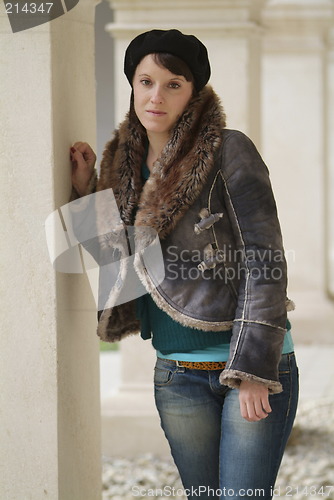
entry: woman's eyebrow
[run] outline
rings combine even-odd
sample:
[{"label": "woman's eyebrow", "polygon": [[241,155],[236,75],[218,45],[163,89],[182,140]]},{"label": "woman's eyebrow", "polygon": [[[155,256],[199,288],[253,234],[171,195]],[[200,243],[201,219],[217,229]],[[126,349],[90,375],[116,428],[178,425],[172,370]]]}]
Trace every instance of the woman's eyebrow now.
[{"label": "woman's eyebrow", "polygon": [[[176,75],[174,78],[174,76],[168,79],[171,80],[177,80],[184,81],[185,79],[185,78],[181,76],[183,75]],[[147,77],[151,78],[152,77],[148,74],[145,73],[137,75],[140,77]]]}]

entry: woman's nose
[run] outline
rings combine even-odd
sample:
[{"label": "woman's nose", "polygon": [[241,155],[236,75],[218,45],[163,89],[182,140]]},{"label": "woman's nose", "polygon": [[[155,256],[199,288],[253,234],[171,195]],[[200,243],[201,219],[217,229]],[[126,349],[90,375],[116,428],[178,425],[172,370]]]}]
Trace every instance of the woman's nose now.
[{"label": "woman's nose", "polygon": [[157,86],[153,88],[151,98],[151,102],[157,104],[159,103],[160,105],[163,101],[163,97],[161,88],[158,86]]}]

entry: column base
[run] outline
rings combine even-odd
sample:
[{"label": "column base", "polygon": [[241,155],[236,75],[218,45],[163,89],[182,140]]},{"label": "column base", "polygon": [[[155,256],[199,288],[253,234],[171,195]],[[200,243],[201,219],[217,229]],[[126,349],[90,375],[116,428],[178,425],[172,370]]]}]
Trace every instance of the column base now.
[{"label": "column base", "polygon": [[162,457],[170,456],[170,452],[168,443],[160,426],[160,420],[155,406],[152,387],[141,387],[134,390],[121,389],[118,394],[105,399],[102,403],[101,412],[102,442],[102,455],[108,457],[123,457],[127,458],[149,453]]}]

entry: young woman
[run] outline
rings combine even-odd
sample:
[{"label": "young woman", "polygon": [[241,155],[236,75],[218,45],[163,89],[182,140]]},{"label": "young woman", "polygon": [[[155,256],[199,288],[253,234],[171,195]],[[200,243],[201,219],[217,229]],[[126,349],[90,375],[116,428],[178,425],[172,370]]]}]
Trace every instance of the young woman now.
[{"label": "young woman", "polygon": [[[271,498],[277,473],[296,412],[298,393],[298,376],[287,313],[289,302],[286,296],[286,266],[279,223],[267,169],[253,143],[241,132],[226,129],[224,113],[218,97],[207,83],[211,74],[206,47],[195,37],[173,30],[154,30],[137,36],[130,44],[125,55],[124,70],[132,89],[129,113],[105,149],[99,180],[94,169],[95,155],[87,143],[77,142],[72,148],[74,198],[112,187],[124,225],[152,229],[159,235],[166,276],[158,286],[153,274],[140,256],[136,260],[136,271],[148,292],[144,297],[113,307],[109,305],[99,312],[98,333],[103,340],[115,341],[140,329],[143,339],[151,338],[157,353],[155,372],[155,396],[162,427],[168,440],[188,498]],[[139,234],[136,242],[139,250],[144,245]],[[115,242],[112,237],[107,241],[112,252]]]}]

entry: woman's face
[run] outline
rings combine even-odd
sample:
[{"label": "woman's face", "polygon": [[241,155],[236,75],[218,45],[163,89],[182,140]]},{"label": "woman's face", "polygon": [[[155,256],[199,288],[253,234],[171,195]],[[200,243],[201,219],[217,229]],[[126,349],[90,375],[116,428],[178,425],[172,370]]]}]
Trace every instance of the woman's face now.
[{"label": "woman's face", "polygon": [[147,132],[149,137],[153,134],[161,134],[168,139],[170,131],[185,109],[191,98],[193,93],[193,84],[180,75],[175,75],[168,70],[156,64],[151,54],[149,54],[142,59],[136,69],[133,81],[134,103],[135,113]]}]

